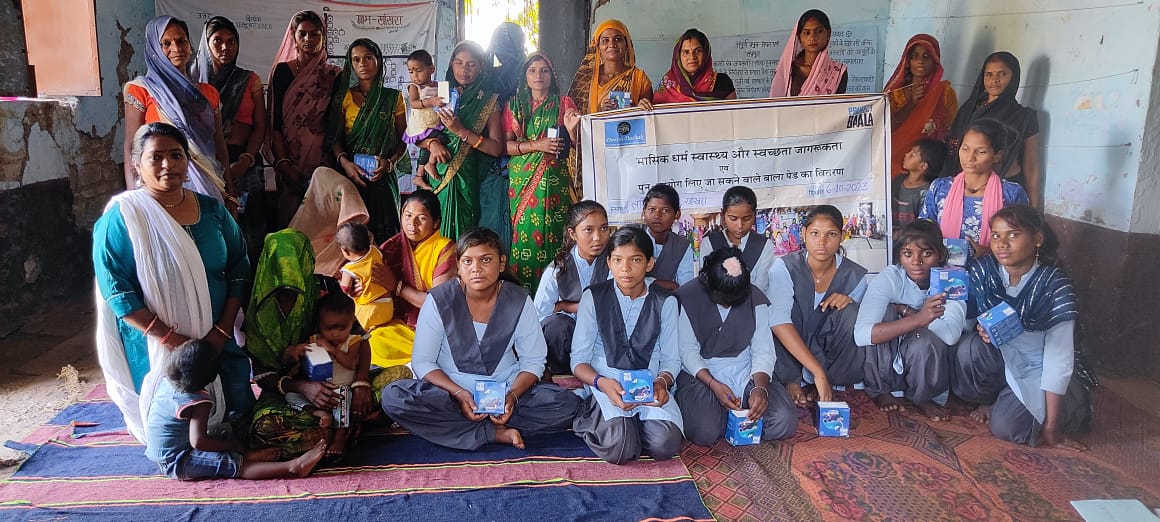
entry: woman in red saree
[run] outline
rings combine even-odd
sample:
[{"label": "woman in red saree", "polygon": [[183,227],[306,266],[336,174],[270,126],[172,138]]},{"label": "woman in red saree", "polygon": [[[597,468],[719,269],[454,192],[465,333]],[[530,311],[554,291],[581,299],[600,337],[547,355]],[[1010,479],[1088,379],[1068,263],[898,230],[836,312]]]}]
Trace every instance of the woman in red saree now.
[{"label": "woman in red saree", "polygon": [[653,103],[660,104],[729,99],[737,99],[737,94],[730,76],[714,71],[709,39],[703,32],[693,28],[684,32],[678,40],[673,51],[671,67],[662,79],[659,87],[654,96]]},{"label": "woman in red saree", "polygon": [[939,41],[929,34],[917,34],[909,40],[902,54],[902,59],[884,89],[890,102],[892,121],[892,139],[891,176],[901,172],[903,158],[919,139],[927,137],[941,141],[945,141],[958,110],[957,96],[949,81],[942,79],[944,69],[942,65]]}]

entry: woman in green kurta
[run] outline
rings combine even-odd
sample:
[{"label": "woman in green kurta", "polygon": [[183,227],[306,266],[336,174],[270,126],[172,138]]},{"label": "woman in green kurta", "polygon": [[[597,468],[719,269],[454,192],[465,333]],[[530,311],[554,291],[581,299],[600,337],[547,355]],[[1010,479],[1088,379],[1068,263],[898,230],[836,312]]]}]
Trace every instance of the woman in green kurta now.
[{"label": "woman in green kurta", "polygon": [[[556,75],[551,62],[544,53],[532,53],[523,65],[525,80],[505,107],[503,119],[507,153],[511,157],[508,166],[510,182],[508,194],[512,223],[512,250],[509,260],[518,277],[527,285],[535,285],[550,259],[550,254],[560,249],[569,206],[573,203],[570,190],[572,174],[567,159],[576,140],[579,116],[576,106],[569,97],[560,95]],[[549,129],[556,129],[557,137],[548,137]]]},{"label": "woman in green kurta", "polygon": [[419,145],[430,151],[433,159],[437,164],[438,178],[428,178],[428,184],[435,188],[443,213],[441,228],[442,235],[449,238],[458,238],[461,233],[479,222],[480,181],[493,167],[498,158],[503,152],[501,111],[496,94],[492,92],[485,73],[490,69],[484,50],[473,42],[462,42],[455,47],[446,79],[458,93],[458,101],[453,110],[446,106],[438,111],[441,121],[448,132],[449,143],[445,146],[435,139],[427,139]]},{"label": "woman in green kurta", "polygon": [[[345,65],[336,82],[327,118],[325,151],[331,153],[336,170],[344,174],[356,185],[369,213],[370,219],[367,225],[378,241],[383,241],[399,233],[399,190],[394,166],[405,150],[401,138],[406,126],[405,106],[400,91],[383,86],[383,55],[377,44],[368,39],[357,39],[348,48]],[[367,171],[355,164],[355,156],[360,154],[374,157],[377,167]]]}]

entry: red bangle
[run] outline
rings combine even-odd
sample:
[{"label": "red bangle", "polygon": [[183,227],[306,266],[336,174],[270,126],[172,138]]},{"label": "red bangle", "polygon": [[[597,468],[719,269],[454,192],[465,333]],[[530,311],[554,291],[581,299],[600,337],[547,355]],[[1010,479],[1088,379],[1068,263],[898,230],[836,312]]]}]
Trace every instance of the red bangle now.
[{"label": "red bangle", "polygon": [[168,339],[175,333],[177,326],[174,324],[164,336],[160,338],[159,343],[165,344]]},{"label": "red bangle", "polygon": [[155,315],[152,321],[147,325],[143,331],[144,335],[148,335],[159,319],[159,315],[155,314]]}]

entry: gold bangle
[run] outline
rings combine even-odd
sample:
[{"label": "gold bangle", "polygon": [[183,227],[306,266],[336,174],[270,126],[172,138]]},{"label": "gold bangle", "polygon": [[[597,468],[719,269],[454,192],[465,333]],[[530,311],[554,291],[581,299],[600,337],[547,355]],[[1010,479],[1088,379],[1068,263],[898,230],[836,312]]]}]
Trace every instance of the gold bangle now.
[{"label": "gold bangle", "polygon": [[214,323],[213,328],[215,330],[224,336],[227,340],[232,338],[233,336],[220,326]]},{"label": "gold bangle", "polygon": [[353,389],[362,388],[371,388],[371,384],[367,381],[356,381],[349,386]]},{"label": "gold bangle", "polygon": [[283,395],[287,395],[283,385],[285,380],[291,378],[288,376],[283,376],[276,382],[276,388],[279,393]]},{"label": "gold bangle", "polygon": [[249,167],[253,167],[256,163],[256,159],[254,155],[247,152],[239,155],[239,159],[248,159],[249,163]]},{"label": "gold bangle", "polygon": [[484,139],[484,137],[481,133],[476,141],[472,146],[473,149],[477,149]]}]

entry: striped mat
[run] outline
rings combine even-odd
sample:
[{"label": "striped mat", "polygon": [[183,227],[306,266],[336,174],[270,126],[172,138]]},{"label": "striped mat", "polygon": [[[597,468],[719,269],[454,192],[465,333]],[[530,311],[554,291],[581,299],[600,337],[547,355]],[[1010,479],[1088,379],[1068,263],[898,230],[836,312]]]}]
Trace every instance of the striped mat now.
[{"label": "striped mat", "polygon": [[147,519],[224,521],[248,518],[255,520],[367,520],[412,518],[426,520],[712,520],[686,467],[679,458],[661,462],[645,460],[624,466],[609,465],[593,455],[579,438],[569,433],[527,438],[527,451],[493,444],[471,453],[434,446],[414,436],[377,434],[362,437],[340,467],[321,468],[308,478],[263,481],[225,480],[183,482],[162,477],[156,465],[143,456],[143,447],[120,429],[118,413],[101,386],[85,400],[71,406],[20,444],[9,445],[28,449],[33,454],[10,479],[0,482],[0,520],[37,520],[67,518],[126,521]]}]

